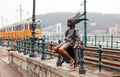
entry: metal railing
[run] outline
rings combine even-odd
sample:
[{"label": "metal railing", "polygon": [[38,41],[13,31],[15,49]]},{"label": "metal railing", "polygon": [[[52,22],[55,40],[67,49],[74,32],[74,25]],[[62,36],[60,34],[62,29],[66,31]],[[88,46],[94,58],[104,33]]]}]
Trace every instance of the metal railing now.
[{"label": "metal railing", "polygon": [[120,49],[120,36],[107,35],[105,36],[93,35],[95,36],[87,36],[87,46],[98,47],[100,45],[102,45],[103,48],[107,48],[116,49]]},{"label": "metal railing", "polygon": [[[3,38],[0,38],[0,46],[4,46],[11,47],[11,50],[18,51],[19,53],[23,52],[24,54],[25,55],[30,54],[31,50],[32,50],[31,47],[32,46],[31,43],[32,43],[29,39],[29,38],[24,39],[26,40],[3,40]],[[48,50],[49,47],[50,51],[51,52],[52,52],[53,44],[52,40],[51,42],[48,41],[48,39],[46,43],[46,40],[47,38],[43,37],[44,38],[37,39],[35,43],[35,48],[36,46],[35,51],[37,52],[34,52],[41,55],[41,60],[45,60],[46,58],[46,54]],[[95,46],[99,47],[96,45],[102,45],[102,43],[107,42],[108,43],[107,46],[109,45],[109,41],[105,40],[105,37],[105,36],[101,37],[104,38],[104,39],[99,41],[98,38],[98,36],[89,36],[88,40],[87,41],[88,44],[88,41],[95,40],[95,42],[93,42],[89,43],[93,45],[90,46]],[[82,52],[85,50],[80,48],[76,50],[80,51],[80,55],[79,53],[80,58],[80,62],[83,62],[81,63],[80,63],[80,67],[83,68],[84,67],[84,63],[83,59],[84,57],[84,53]],[[115,40],[114,41],[115,37],[113,36],[111,36],[110,47],[112,48],[115,46],[113,45]],[[85,68],[81,70],[85,72],[87,71],[84,71],[85,69]],[[52,54],[50,54],[50,59],[52,56]],[[99,69],[101,70],[101,64]],[[119,48],[119,44],[118,47],[115,48]],[[99,59],[101,59],[100,57]],[[8,44],[5,44],[6,43]]]}]

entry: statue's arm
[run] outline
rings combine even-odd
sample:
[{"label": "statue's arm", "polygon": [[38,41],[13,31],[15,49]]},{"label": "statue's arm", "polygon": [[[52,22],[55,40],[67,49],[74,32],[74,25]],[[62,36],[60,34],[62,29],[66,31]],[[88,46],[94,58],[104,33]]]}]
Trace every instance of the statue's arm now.
[{"label": "statue's arm", "polygon": [[75,47],[79,46],[80,42],[80,38],[79,31],[77,30],[75,30],[75,44],[73,48],[77,48]]},{"label": "statue's arm", "polygon": [[81,13],[79,17],[81,17],[85,15],[86,14],[85,11],[82,15]]},{"label": "statue's arm", "polygon": [[68,34],[69,29],[67,31],[66,29],[65,36],[65,38]]}]

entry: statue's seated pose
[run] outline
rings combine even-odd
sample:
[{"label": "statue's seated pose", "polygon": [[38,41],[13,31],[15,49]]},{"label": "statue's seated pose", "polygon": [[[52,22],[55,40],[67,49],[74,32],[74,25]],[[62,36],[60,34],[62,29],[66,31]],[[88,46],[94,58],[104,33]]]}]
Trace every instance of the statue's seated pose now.
[{"label": "statue's seated pose", "polygon": [[71,17],[71,18],[67,20],[67,25],[69,28],[70,29],[66,30],[65,35],[65,43],[58,45],[54,47],[54,51],[62,55],[66,60],[70,60],[70,66],[72,66],[75,62],[74,60],[74,56],[73,52],[70,51],[73,51],[75,49],[80,42],[80,39],[78,30],[75,29],[75,25],[80,22],[84,20],[88,20],[83,18],[79,19],[79,18],[83,16],[85,13],[82,14],[78,13],[73,17]]}]

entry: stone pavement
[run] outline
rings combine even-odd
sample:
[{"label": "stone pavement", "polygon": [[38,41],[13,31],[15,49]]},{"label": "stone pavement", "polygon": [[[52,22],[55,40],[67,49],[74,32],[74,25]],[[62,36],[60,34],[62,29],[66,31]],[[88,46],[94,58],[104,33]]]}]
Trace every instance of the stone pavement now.
[{"label": "stone pavement", "polygon": [[7,64],[0,58],[0,77],[24,77],[21,75],[11,67]]}]

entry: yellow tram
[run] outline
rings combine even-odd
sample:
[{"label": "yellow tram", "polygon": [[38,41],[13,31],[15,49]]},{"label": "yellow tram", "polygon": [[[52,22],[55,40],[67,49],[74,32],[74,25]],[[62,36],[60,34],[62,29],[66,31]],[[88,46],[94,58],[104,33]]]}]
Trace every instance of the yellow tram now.
[{"label": "yellow tram", "polygon": [[[32,21],[31,20],[27,20],[25,21],[24,21],[17,23],[7,26],[2,27],[0,30],[0,38],[2,38],[6,40],[11,39],[18,40],[16,39],[23,40],[27,37],[31,37],[32,35]],[[36,24],[35,37],[41,38],[42,36],[41,24],[40,20],[36,20]]]}]

